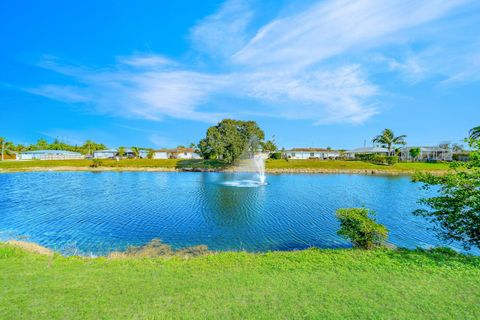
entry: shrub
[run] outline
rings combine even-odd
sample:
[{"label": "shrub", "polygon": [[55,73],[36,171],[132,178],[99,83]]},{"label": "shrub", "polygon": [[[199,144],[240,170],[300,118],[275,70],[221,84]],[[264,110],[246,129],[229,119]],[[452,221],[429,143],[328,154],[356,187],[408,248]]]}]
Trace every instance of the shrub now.
[{"label": "shrub", "polygon": [[388,236],[388,229],[368,216],[374,214],[371,210],[364,208],[344,208],[337,210],[336,215],[340,222],[340,229],[337,234],[351,241],[354,247],[365,249],[371,249],[375,247],[381,246]]},{"label": "shrub", "polygon": [[270,157],[272,159],[281,159],[282,155],[282,153],[280,152],[275,152],[271,154]]},{"label": "shrub", "polygon": [[90,167],[95,168],[99,167],[103,165],[103,161],[99,159],[93,159],[91,165],[90,163]]},{"label": "shrub", "polygon": [[393,165],[397,163],[398,163],[399,159],[398,156],[387,156],[386,159],[386,163],[389,165]]}]

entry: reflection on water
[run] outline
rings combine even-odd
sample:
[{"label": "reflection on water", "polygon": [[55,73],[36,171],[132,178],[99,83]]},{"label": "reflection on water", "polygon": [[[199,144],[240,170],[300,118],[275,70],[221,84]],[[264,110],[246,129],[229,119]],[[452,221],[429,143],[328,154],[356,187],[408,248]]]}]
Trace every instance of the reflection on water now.
[{"label": "reflection on water", "polygon": [[258,251],[299,249],[313,246],[333,248],[350,246],[348,242],[337,236],[338,222],[335,217],[335,210],[341,207],[365,206],[376,210],[379,222],[384,224],[390,229],[390,240],[393,244],[410,248],[436,246],[442,244],[429,229],[429,225],[423,218],[414,216],[410,213],[418,207],[417,200],[432,191],[422,190],[407,177],[387,177],[352,175],[316,175],[300,174],[268,175],[268,185],[252,187],[234,187],[224,184],[230,180],[249,180],[241,175],[228,173],[106,172],[99,174],[84,172],[61,173],[49,172],[45,173],[20,173],[0,175],[0,204],[0,240],[22,237],[68,254],[79,253],[103,254],[113,250],[121,250],[130,245],[144,245],[156,237],[176,248],[205,244],[214,250],[243,250]]}]

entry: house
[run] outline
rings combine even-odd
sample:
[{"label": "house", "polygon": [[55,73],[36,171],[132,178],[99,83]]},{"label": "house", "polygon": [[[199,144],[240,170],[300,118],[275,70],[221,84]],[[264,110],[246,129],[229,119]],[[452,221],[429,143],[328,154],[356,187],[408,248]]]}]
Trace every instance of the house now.
[{"label": "house", "polygon": [[349,158],[355,158],[357,154],[358,155],[377,154],[386,156],[390,154],[387,148],[379,147],[365,147],[363,148],[358,148],[351,150],[345,152],[345,156]]},{"label": "house", "polygon": [[[111,159],[116,157],[119,156],[118,150],[116,149],[109,149],[107,150],[100,150],[94,151],[93,156],[94,158],[99,159]],[[133,149],[129,148],[124,148],[124,152],[122,157],[127,158],[136,158],[137,156]],[[138,153],[138,158],[147,158],[148,156],[148,151],[146,150],[139,150]]]},{"label": "house", "polygon": [[201,159],[201,156],[199,154],[195,153],[195,149],[191,148],[177,148],[175,149],[166,149],[154,150],[153,153],[153,159]]},{"label": "house", "polygon": [[[401,149],[400,158],[403,161],[414,161],[412,160],[421,161],[453,161],[453,151],[450,149],[446,149],[438,147],[426,147],[406,147]],[[410,154],[410,150],[414,148],[419,148],[420,152],[419,156],[413,159]]]},{"label": "house", "polygon": [[83,155],[77,152],[73,152],[64,150],[37,150],[33,151],[26,151],[18,153],[17,159],[20,160],[65,160],[80,159],[84,159]]},{"label": "house", "polygon": [[283,152],[283,157],[290,159],[332,159],[340,157],[340,151],[326,149],[320,148],[294,148]]},{"label": "house", "polygon": [[96,159],[109,159],[114,158],[117,156],[118,152],[116,149],[110,149],[106,150],[100,150],[94,151],[93,156]]}]

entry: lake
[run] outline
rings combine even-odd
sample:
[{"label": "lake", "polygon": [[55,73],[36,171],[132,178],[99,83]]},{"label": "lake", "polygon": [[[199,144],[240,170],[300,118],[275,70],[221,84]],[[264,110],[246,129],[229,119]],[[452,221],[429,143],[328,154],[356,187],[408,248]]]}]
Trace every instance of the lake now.
[{"label": "lake", "polygon": [[0,240],[21,239],[38,243],[66,254],[105,254],[113,250],[122,250],[131,245],[143,245],[156,237],[176,248],[204,244],[214,250],[237,250],[258,251],[303,249],[308,247],[333,248],[349,247],[350,243],[335,234],[340,225],[334,215],[337,208],[367,206],[377,212],[377,220],[390,230],[389,242],[397,246],[410,248],[446,245],[438,240],[425,219],[412,215],[412,211],[419,207],[416,200],[434,193],[423,190],[408,177],[375,176],[338,174],[283,174],[266,176],[268,185],[252,187],[235,187],[227,183],[242,177],[231,173],[127,172],[34,172],[0,174]]}]

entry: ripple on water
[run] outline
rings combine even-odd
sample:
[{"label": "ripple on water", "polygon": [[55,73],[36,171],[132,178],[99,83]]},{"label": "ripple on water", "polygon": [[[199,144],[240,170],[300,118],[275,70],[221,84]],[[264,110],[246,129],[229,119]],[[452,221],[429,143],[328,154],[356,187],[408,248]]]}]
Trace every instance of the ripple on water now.
[{"label": "ripple on water", "polygon": [[225,173],[109,172],[98,174],[86,172],[17,173],[0,175],[2,190],[0,194],[0,240],[22,237],[68,254],[77,253],[104,254],[113,250],[121,250],[131,245],[142,245],[157,237],[176,248],[206,243],[213,250],[245,250],[256,251],[301,249],[313,246],[330,248],[347,247],[349,243],[335,234],[339,226],[334,214],[338,208],[366,206],[375,210],[379,222],[385,224],[390,231],[390,241],[396,245],[410,248],[446,245],[437,239],[423,218],[413,216],[412,211],[418,207],[417,200],[432,191],[421,190],[406,177],[387,177],[352,175],[324,175],[290,174],[267,176],[268,185],[261,185],[254,178]]}]

